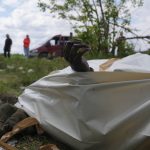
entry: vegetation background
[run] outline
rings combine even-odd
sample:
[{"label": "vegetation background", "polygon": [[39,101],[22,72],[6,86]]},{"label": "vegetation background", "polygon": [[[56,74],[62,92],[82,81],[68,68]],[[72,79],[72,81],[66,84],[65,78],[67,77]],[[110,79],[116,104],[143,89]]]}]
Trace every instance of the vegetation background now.
[{"label": "vegetation background", "polygon": [[[17,55],[15,54],[10,57],[12,58],[6,58],[2,55],[0,55],[0,103],[2,102],[6,102],[14,104],[17,100],[18,96],[24,91],[25,87],[26,87],[41,78],[47,75],[52,71],[64,68],[68,65],[64,59],[62,58],[57,58],[53,60],[49,60],[44,58],[41,59],[37,58],[31,58],[27,59],[22,55]],[[17,139],[17,143],[16,148],[19,150],[38,150],[40,146],[48,143],[52,143],[57,145],[62,150],[71,150],[71,148],[69,148],[64,144],[63,144],[54,138],[47,135],[47,134],[40,135],[34,134],[36,135],[24,135],[23,133],[18,136],[14,138]]]},{"label": "vegetation background", "polygon": [[1,95],[4,94],[15,96],[19,96],[26,86],[27,86],[36,81],[42,77],[50,73],[51,71],[61,69],[67,66],[66,60],[65,62],[63,58],[58,58],[53,60],[49,60],[44,58],[40,59],[36,58],[29,59],[25,58],[23,55],[11,55],[13,56],[9,59],[2,56],[0,56],[0,93]]}]

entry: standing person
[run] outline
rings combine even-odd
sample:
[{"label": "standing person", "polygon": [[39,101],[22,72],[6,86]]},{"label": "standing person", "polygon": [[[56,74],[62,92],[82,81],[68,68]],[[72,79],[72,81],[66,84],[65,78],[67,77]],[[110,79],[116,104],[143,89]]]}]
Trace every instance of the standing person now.
[{"label": "standing person", "polygon": [[26,35],[25,39],[23,41],[24,52],[26,57],[28,58],[29,56],[29,52],[30,40],[29,35]]},{"label": "standing person", "polygon": [[117,56],[122,57],[124,56],[125,52],[125,44],[126,42],[125,41],[126,39],[124,35],[123,36],[123,32],[121,32],[119,37],[117,39],[117,41],[116,39],[118,49],[117,50]]},{"label": "standing person", "polygon": [[10,53],[12,42],[11,38],[10,38],[9,34],[6,34],[6,38],[4,48],[4,56],[6,57],[10,57]]},{"label": "standing person", "polygon": [[72,40],[73,38],[73,33],[71,32],[70,31],[70,35],[69,39]]}]

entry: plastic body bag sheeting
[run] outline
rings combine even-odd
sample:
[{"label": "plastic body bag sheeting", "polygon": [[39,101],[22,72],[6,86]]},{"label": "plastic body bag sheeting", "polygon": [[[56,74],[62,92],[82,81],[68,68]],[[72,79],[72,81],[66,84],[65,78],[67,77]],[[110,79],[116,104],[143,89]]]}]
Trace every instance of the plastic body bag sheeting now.
[{"label": "plastic body bag sheeting", "polygon": [[119,60],[118,60],[112,64],[113,65],[106,70],[108,71],[122,71],[135,72],[139,72],[150,73],[150,55],[138,53],[135,53],[137,54],[130,55],[126,57]]},{"label": "plastic body bag sheeting", "polygon": [[36,118],[47,132],[64,142],[79,150],[131,150],[145,150],[150,149],[150,77],[150,73],[112,72],[97,72],[64,74],[59,72],[57,73],[53,73],[39,80],[26,88],[22,95],[19,96],[19,101],[17,105],[26,111],[31,116]]}]

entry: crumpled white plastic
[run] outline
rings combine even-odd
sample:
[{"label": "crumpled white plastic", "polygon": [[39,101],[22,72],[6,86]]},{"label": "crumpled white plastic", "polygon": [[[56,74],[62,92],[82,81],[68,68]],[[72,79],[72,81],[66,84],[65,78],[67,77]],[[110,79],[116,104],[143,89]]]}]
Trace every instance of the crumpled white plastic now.
[{"label": "crumpled white plastic", "polygon": [[[108,69],[111,72],[98,72],[100,65],[108,60],[94,60],[88,61],[90,66],[94,68],[96,72],[83,72],[85,73],[74,72],[68,67],[62,70],[50,74],[27,87],[23,93],[19,97],[19,101],[16,106],[23,109],[31,116],[36,118],[47,132],[70,145],[78,150],[97,150],[101,149],[108,150],[119,150],[136,149],[144,143],[144,141],[148,140],[150,135],[150,118],[149,120],[150,112],[150,73],[142,73],[145,72],[149,72],[150,68],[147,63],[149,64],[150,56],[143,54],[136,54],[117,61]],[[142,61],[146,65],[141,65]],[[126,66],[130,66],[128,70]],[[150,148],[149,144],[146,148]],[[142,59],[138,61],[139,57]]]}]

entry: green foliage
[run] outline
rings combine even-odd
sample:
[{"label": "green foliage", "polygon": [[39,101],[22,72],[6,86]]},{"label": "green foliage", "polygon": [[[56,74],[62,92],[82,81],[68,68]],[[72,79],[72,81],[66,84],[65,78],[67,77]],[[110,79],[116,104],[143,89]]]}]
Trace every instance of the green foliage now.
[{"label": "green foliage", "polygon": [[141,52],[141,53],[150,55],[150,48],[149,50]]},{"label": "green foliage", "polygon": [[120,54],[117,56],[121,58],[134,54],[135,53],[134,49],[134,45],[132,44],[130,44],[126,42],[125,45],[126,46],[122,48]]},{"label": "green foliage", "polygon": [[0,90],[1,94],[4,94],[9,88],[8,89],[7,84],[1,81],[0,82]]},{"label": "green foliage", "polygon": [[36,81],[42,77],[50,73],[51,71],[60,69],[65,67],[67,64],[62,58],[58,58],[51,61],[52,60],[44,59],[45,58],[41,59],[36,58],[28,59],[21,55],[13,55],[10,59],[0,56],[0,93],[4,94],[8,94],[19,95],[25,87]]},{"label": "green foliage", "polygon": [[91,49],[94,50],[95,50],[99,52],[100,51],[97,46],[98,44],[97,36],[94,36],[97,34],[95,32],[96,28],[95,30],[96,26],[95,28],[93,27],[88,27],[88,33],[87,31],[81,32],[80,30],[76,29],[75,31],[77,34],[80,40],[81,38],[82,40],[83,41],[89,45],[90,45]]},{"label": "green foliage", "polygon": [[46,0],[39,0],[38,2],[38,6],[44,11],[49,10],[51,14],[52,13],[56,14],[60,17],[69,21],[70,21],[74,28],[77,35],[78,36],[91,46],[92,49],[97,51],[100,53],[104,53],[108,54],[110,49],[114,46],[114,42],[115,44],[119,32],[123,31],[126,32],[131,32],[132,34],[132,30],[129,28],[131,17],[130,10],[131,6],[136,7],[142,6],[143,2],[143,0],[117,0],[119,1],[111,0],[78,0],[66,0],[62,1],[58,0],[50,0],[46,2],[44,1]]}]

